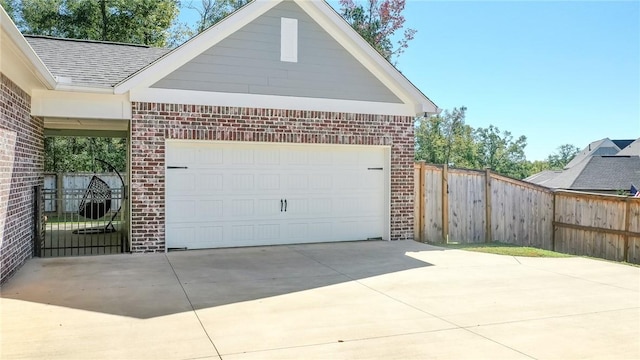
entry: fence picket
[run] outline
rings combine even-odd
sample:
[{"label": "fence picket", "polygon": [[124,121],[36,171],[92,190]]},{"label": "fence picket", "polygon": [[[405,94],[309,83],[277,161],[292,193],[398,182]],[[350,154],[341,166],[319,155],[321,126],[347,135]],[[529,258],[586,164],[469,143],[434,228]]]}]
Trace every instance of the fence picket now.
[{"label": "fence picket", "polygon": [[450,241],[469,242],[497,241],[552,250],[578,255],[584,255],[640,264],[640,199],[617,196],[566,191],[556,191],[537,185],[509,178],[487,171],[456,169],[436,165],[422,164],[416,167],[416,181],[421,182],[424,189],[419,191],[423,199],[417,194],[416,202],[425,204],[415,207],[415,219],[425,219],[417,223],[416,234],[423,234],[423,241],[437,243],[448,237]]}]

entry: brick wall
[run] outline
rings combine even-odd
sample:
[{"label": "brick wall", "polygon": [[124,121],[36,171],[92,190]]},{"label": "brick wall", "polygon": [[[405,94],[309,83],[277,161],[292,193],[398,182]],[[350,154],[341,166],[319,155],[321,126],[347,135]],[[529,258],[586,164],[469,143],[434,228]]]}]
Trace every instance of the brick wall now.
[{"label": "brick wall", "polygon": [[149,252],[164,251],[165,234],[164,229],[165,139],[180,139],[329,144],[391,145],[391,236],[393,240],[413,238],[413,173],[414,145],[413,118],[405,116],[389,116],[308,111],[282,110],[148,103],[133,103],[133,115],[131,125],[131,212],[132,252]]},{"label": "brick wall", "polygon": [[16,84],[0,73],[0,259],[0,284],[5,281],[32,255],[34,241],[33,230],[34,226],[33,215],[34,186],[42,184],[43,180],[44,160],[44,139],[43,120],[30,117],[30,96],[20,89]]}]

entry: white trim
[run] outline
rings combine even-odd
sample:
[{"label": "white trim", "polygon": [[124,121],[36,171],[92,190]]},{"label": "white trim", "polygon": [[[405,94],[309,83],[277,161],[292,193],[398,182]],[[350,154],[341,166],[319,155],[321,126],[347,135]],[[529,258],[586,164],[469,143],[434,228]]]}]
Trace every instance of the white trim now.
[{"label": "white trim", "polygon": [[31,115],[36,116],[79,119],[77,118],[107,120],[105,119],[126,120],[130,120],[132,115],[131,104],[127,95],[116,95],[108,93],[71,92],[55,90],[34,90],[31,99]]},{"label": "white trim", "polygon": [[298,19],[287,18],[281,17],[281,61],[284,62],[291,62],[298,63]]},{"label": "white trim", "polygon": [[90,93],[103,94],[114,94],[113,88],[85,87],[87,86],[77,86],[65,84],[59,84],[54,89],[59,91],[74,92]]},{"label": "white trim", "polygon": [[0,27],[8,36],[19,49],[33,67],[34,69],[34,74],[43,85],[50,89],[54,89],[56,85],[56,81],[54,77],[26,40],[22,35],[4,9],[0,5]]},{"label": "white trim", "polygon": [[386,219],[385,234],[386,238],[383,237],[383,240],[391,241],[391,178],[391,156],[392,150],[391,146],[386,146],[385,157],[385,166],[387,167],[385,183],[385,187],[386,195],[385,193],[386,209],[385,207],[386,215],[385,213]]},{"label": "white trim", "polygon": [[350,100],[315,98],[268,95],[254,94],[211,92],[152,88],[132,89],[130,93],[130,102],[168,103],[198,105],[227,106],[234,107],[261,108],[317,111],[340,112],[367,114],[410,116],[416,116],[414,105],[398,103],[386,103]]},{"label": "white trim", "polygon": [[121,82],[114,87],[115,94],[122,94],[136,87],[149,87],[203,52],[224,39],[278,4],[284,0],[256,0],[242,8],[232,15],[196,36],[153,63],[135,73],[135,74]]}]

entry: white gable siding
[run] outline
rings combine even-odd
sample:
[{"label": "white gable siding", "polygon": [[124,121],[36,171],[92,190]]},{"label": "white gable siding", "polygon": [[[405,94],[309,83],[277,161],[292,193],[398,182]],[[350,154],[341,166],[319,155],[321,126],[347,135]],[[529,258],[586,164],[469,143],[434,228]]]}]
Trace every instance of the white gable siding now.
[{"label": "white gable siding", "polygon": [[[293,2],[285,1],[206,51],[153,85],[154,88],[290,96],[401,103],[397,97]],[[284,17],[298,20],[298,62],[281,62],[281,19]]]}]

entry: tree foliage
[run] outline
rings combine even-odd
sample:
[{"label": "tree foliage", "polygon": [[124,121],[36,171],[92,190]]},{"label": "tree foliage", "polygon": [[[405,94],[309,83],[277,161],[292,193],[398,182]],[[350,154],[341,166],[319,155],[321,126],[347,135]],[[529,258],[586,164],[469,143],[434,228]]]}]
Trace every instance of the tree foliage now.
[{"label": "tree foliage", "polygon": [[524,152],[526,145],[526,136],[521,136],[515,139],[509,131],[502,132],[496,127],[491,125],[486,128],[479,128],[475,129],[465,123],[465,107],[455,108],[451,111],[445,111],[440,115],[433,116],[419,119],[416,123],[416,159],[438,164],[447,164],[451,166],[462,168],[480,169],[489,168],[499,173],[516,178],[523,178],[531,175],[532,164],[527,161]]},{"label": "tree foliage", "polygon": [[365,0],[361,2],[357,2],[353,0],[340,0],[341,9],[340,12],[343,17],[355,30],[385,58],[390,61],[402,54],[408,46],[408,42],[414,38],[417,31],[410,28],[404,29],[401,35],[396,33],[403,29],[405,21],[403,14],[406,2],[405,0]]},{"label": "tree foliage", "polygon": [[95,158],[105,161],[113,166],[119,171],[125,171],[126,167],[126,154],[127,144],[125,139],[119,138],[98,138],[76,137],[45,137],[45,172],[107,172],[112,170],[105,168],[104,164],[94,160]]},{"label": "tree foliage", "polygon": [[159,47],[166,47],[170,27],[178,14],[178,0],[1,0],[16,24],[23,33],[67,38],[108,41],[149,45]]},{"label": "tree foliage", "polygon": [[561,170],[579,153],[580,149],[574,145],[568,144],[564,144],[559,146],[555,152],[548,156],[547,161],[549,169]]},{"label": "tree foliage", "polygon": [[455,108],[451,111],[446,110],[440,115],[422,118],[418,119],[416,126],[415,144],[416,154],[416,159],[423,160],[430,163],[442,164],[446,163],[461,167],[475,167],[476,148],[473,138],[473,130],[470,126],[465,124],[465,117],[466,107]]},{"label": "tree foliage", "polygon": [[225,18],[229,15],[252,1],[253,0],[200,0],[200,5],[194,6],[192,2],[188,7],[198,12],[199,16],[198,22],[195,24],[196,28],[196,33],[200,33],[209,27],[217,23]]}]

